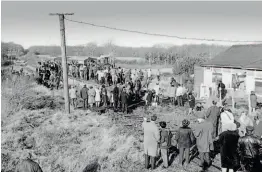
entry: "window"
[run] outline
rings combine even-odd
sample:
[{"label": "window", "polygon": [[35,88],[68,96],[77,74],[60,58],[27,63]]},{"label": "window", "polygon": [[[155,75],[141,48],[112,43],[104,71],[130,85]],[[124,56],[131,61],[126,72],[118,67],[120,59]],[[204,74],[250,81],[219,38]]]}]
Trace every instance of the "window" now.
[{"label": "window", "polygon": [[222,80],[222,73],[213,73],[212,76],[212,81],[213,83],[219,81],[217,80]]}]

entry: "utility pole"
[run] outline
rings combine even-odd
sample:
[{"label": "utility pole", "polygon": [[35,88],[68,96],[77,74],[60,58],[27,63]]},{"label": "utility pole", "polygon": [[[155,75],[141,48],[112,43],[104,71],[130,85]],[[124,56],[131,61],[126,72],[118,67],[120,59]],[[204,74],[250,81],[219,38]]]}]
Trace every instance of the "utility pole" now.
[{"label": "utility pole", "polygon": [[60,27],[61,43],[62,62],[63,74],[63,79],[64,91],[65,107],[66,113],[69,114],[70,112],[69,96],[68,83],[68,76],[67,65],[66,48],[65,31],[65,25],[64,23],[65,15],[72,15],[75,13],[50,13],[51,16],[55,15],[59,16]]}]

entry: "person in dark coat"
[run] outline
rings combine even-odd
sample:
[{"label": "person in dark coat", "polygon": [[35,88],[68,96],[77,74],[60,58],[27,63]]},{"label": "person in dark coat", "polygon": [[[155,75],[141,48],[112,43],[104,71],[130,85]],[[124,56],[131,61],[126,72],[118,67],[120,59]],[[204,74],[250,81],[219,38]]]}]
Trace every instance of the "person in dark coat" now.
[{"label": "person in dark coat", "polygon": [[253,135],[253,133],[254,127],[250,126],[247,126],[246,129],[246,136],[240,138],[238,142],[238,154],[239,152],[241,162],[240,162],[242,167],[245,172],[261,172],[260,154],[260,149],[262,149],[262,144],[261,140]]},{"label": "person in dark coat", "polygon": [[169,136],[170,132],[167,128],[166,130],[166,122],[162,121],[159,124],[161,128],[160,131],[160,144],[159,146],[161,154],[161,157],[163,161],[164,166],[163,167],[163,168],[167,168],[168,166],[168,159],[169,155],[168,154],[168,150],[171,145],[168,144],[170,144],[169,141]]},{"label": "person in dark coat", "polygon": [[182,127],[180,127],[175,137],[176,142],[177,140],[177,144],[179,151],[179,164],[182,165],[184,158],[185,155],[185,165],[188,165],[189,161],[189,155],[190,147],[194,144],[195,140],[195,138],[192,129],[189,127],[188,127],[190,123],[187,119],[184,119],[182,122]]},{"label": "person in dark coat", "polygon": [[154,96],[153,98],[153,91],[149,90],[148,93],[147,97],[146,98],[147,102],[147,106],[151,106]]},{"label": "person in dark coat", "polygon": [[23,156],[22,160],[23,159],[16,167],[15,172],[43,172],[41,168],[38,163],[37,163],[32,160],[32,156],[31,153],[29,153],[25,152],[24,154],[23,152]]},{"label": "person in dark coat", "polygon": [[127,113],[127,105],[128,107],[127,102],[128,96],[126,92],[126,88],[124,86],[121,94],[122,111],[122,112]]},{"label": "person in dark coat", "polygon": [[87,89],[86,85],[84,85],[80,92],[80,96],[83,100],[83,102],[84,100],[83,105],[84,110],[88,105],[88,87]]},{"label": "person in dark coat", "polygon": [[218,123],[219,119],[218,121],[220,114],[220,109],[217,105],[217,103],[214,99],[212,102],[213,105],[210,107],[208,109],[206,113],[206,117],[207,121],[211,122],[213,124],[213,128],[212,137],[215,138],[218,136]]},{"label": "person in dark coat", "polygon": [[234,123],[229,123],[227,128],[228,130],[221,133],[219,136],[218,142],[220,146],[221,163],[222,171],[223,172],[227,172],[228,169],[230,171],[228,172],[233,172],[233,171],[238,169],[239,165],[239,158],[237,150],[239,135],[237,131],[236,130],[236,124]]},{"label": "person in dark coat", "polygon": [[114,86],[113,92],[114,106],[114,110],[117,110],[118,105],[119,93],[119,88],[117,84],[115,82],[115,88]]},{"label": "person in dark coat", "polygon": [[189,93],[188,96],[188,100],[190,108],[189,109],[189,116],[192,112],[193,114],[193,111],[195,107],[195,97],[191,94],[193,93]]},{"label": "person in dark coat", "polygon": [[103,106],[106,107],[107,107],[107,99],[108,101],[107,96],[107,90],[104,84],[103,83],[101,91]]}]

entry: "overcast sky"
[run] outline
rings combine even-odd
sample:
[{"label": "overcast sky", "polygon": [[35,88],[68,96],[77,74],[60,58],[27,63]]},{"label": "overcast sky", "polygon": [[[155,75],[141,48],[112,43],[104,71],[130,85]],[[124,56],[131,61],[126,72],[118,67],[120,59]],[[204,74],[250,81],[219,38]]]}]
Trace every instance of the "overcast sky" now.
[{"label": "overcast sky", "polygon": [[[57,16],[48,16],[52,12],[74,12],[75,15],[67,17],[76,20],[83,21],[120,28],[154,33],[174,35],[185,37],[243,40],[262,40],[262,2],[134,2],[37,2],[29,2],[2,2],[2,41],[12,41],[20,44],[27,48],[33,45],[60,45],[59,21]],[[99,45],[111,40],[117,45],[138,47],[139,46],[150,46],[163,43],[178,45],[192,43],[205,43],[207,42],[184,41],[172,38],[156,37],[110,30],[70,22],[66,21],[66,37],[68,45],[72,45],[85,44],[89,42],[95,42]]]}]

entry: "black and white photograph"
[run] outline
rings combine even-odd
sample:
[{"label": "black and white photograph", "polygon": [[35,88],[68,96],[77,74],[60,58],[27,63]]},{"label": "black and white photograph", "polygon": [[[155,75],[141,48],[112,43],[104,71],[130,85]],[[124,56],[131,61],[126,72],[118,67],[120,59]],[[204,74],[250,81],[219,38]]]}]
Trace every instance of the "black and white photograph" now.
[{"label": "black and white photograph", "polygon": [[188,172],[262,172],[262,1],[79,1],[15,1],[1,0],[1,7],[1,172]]}]

